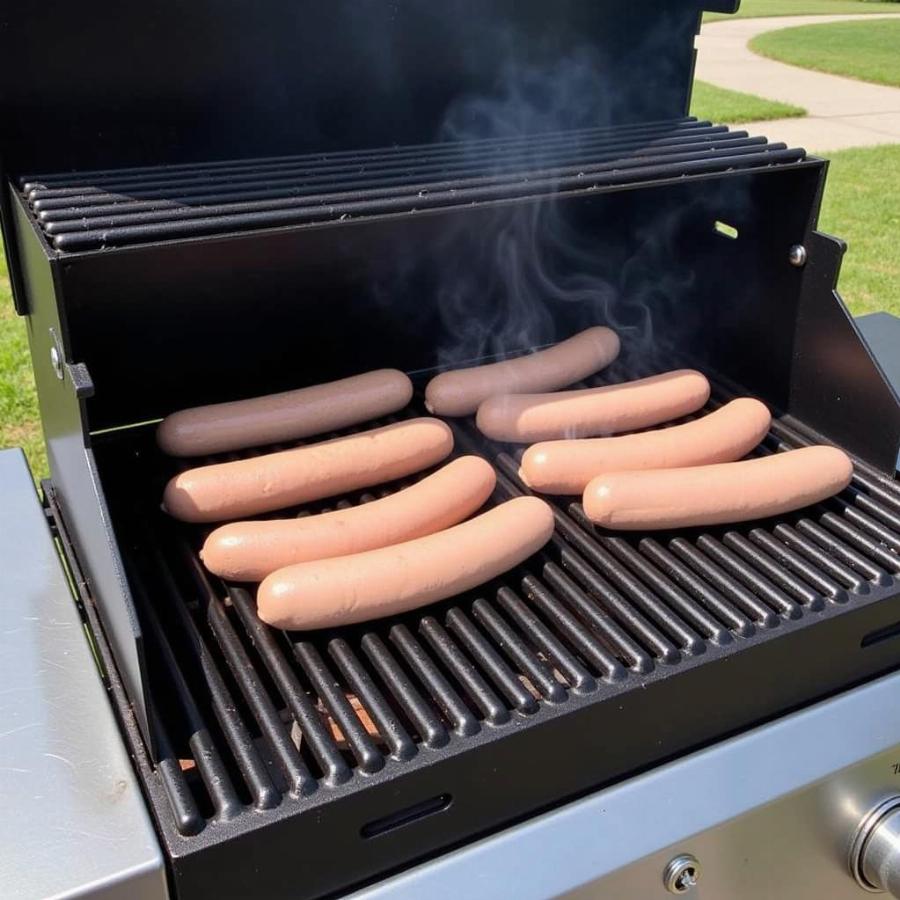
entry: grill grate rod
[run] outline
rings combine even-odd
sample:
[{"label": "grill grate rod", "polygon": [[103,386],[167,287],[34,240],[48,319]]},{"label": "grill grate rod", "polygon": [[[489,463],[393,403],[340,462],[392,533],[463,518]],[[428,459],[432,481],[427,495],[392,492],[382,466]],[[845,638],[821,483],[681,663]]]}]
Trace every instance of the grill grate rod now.
[{"label": "grill grate rod", "polygon": [[510,715],[507,708],[475,666],[449,634],[433,616],[424,616],[420,626],[420,631],[436,655],[450,671],[478,707],[487,722],[493,725],[499,725],[509,721]]},{"label": "grill grate rod", "polygon": [[165,198],[177,192],[186,197],[216,189],[226,193],[259,185],[319,184],[363,182],[376,176],[397,175],[407,177],[471,171],[488,173],[547,164],[552,161],[588,159],[597,154],[619,151],[624,153],[638,148],[702,143],[714,137],[723,138],[729,135],[727,126],[715,126],[708,129],[693,130],[683,134],[663,131],[636,135],[606,137],[583,140],[577,135],[550,142],[530,143],[499,153],[468,152],[464,150],[449,159],[416,156],[401,160],[374,160],[362,165],[353,163],[331,166],[287,166],[272,170],[249,169],[232,177],[218,175],[188,178],[129,178],[126,171],[121,179],[103,184],[31,190],[26,197],[36,210],[51,208],[60,201],[72,202],[97,196],[127,200],[134,192],[148,199],[156,197]]},{"label": "grill grate rod", "polygon": [[410,759],[418,753],[415,742],[400,722],[366,668],[360,662],[347,642],[341,638],[333,638],[328,645],[329,653],[350,687],[363,704],[377,727],[380,734],[388,744],[395,759],[402,760]]},{"label": "grill grate rod", "polygon": [[805,155],[799,150],[773,149],[763,152],[654,164],[626,165],[588,177],[577,175],[548,179],[525,180],[511,185],[429,193],[423,196],[374,201],[232,216],[200,218],[185,222],[169,222],[152,225],[94,230],[58,235],[52,241],[56,249],[67,251],[248,229],[339,220],[348,218],[442,208],[488,201],[552,195],[562,191],[585,190],[711,173],[797,162]]},{"label": "grill grate rod", "polygon": [[474,658],[478,659],[483,670],[488,674],[516,711],[524,715],[535,714],[538,710],[538,704],[534,697],[522,684],[508,665],[461,608],[455,607],[447,612],[446,621],[448,628],[471,653]]},{"label": "grill grate rod", "polygon": [[325,785],[338,785],[350,779],[351,771],[294,672],[278,645],[273,631],[261,622],[256,614],[255,603],[246,590],[234,587],[229,593],[230,599],[280,693],[302,733],[304,745],[308,746],[323,771]]},{"label": "grill grate rod", "polygon": [[[620,153],[610,153],[576,161],[584,164],[529,169],[515,168],[505,175],[496,170],[486,174],[473,168],[474,176],[440,181],[416,182],[406,175],[367,181],[348,190],[346,181],[314,186],[292,183],[285,188],[266,187],[262,190],[236,192],[232,195],[213,194],[174,197],[162,200],[145,200],[126,198],[109,202],[97,200],[94,205],[74,206],[56,201],[45,201],[38,208],[38,220],[49,234],[107,226],[160,222],[181,217],[197,217],[295,208],[310,204],[313,200],[319,204],[361,201],[367,199],[398,197],[445,190],[459,190],[468,187],[514,183],[524,178],[553,177],[575,174],[585,175],[608,168],[603,162],[620,162],[623,158]],[[729,150],[733,154],[757,152],[764,147],[771,150],[785,145],[769,145],[765,139],[730,135],[719,140],[665,147],[638,148],[630,158],[646,162],[652,157],[663,159],[677,151],[677,159],[687,154],[697,158]],[[539,165],[544,166],[550,160],[540,160]]]},{"label": "grill grate rod", "polygon": [[371,774],[380,770],[384,765],[384,758],[353,710],[344,693],[338,687],[338,683],[313,644],[307,641],[292,642],[293,655],[309,679],[312,687],[327,710],[331,718],[338,724],[350,750],[356,759],[360,771]]},{"label": "grill grate rod", "polygon": [[456,142],[436,142],[414,145],[397,145],[391,147],[284,156],[165,165],[93,170],[64,173],[48,173],[19,177],[19,188],[26,193],[54,185],[71,186],[90,182],[104,184],[112,180],[121,179],[123,175],[157,177],[164,173],[176,176],[210,172],[225,176],[249,170],[254,171],[261,167],[272,168],[300,163],[328,165],[338,161],[362,163],[383,158],[388,159],[418,158],[495,148],[500,152],[523,143],[536,143],[561,137],[568,139],[605,135],[647,135],[726,127],[714,126],[710,121],[687,119],[663,120],[626,126],[607,126],[570,131],[562,131],[479,139]]},{"label": "grill grate rod", "polygon": [[449,682],[431,662],[428,655],[406,626],[401,624],[391,628],[389,635],[391,642],[397,649],[409,667],[429,693],[443,712],[446,719],[452,723],[454,732],[459,735],[464,736],[477,734],[481,728],[477,718],[468,708]]},{"label": "grill grate rod", "polygon": [[[175,653],[151,603],[142,598],[147,621],[153,634],[155,644],[161,655],[163,664],[173,687],[175,696],[184,716],[189,735],[188,745],[207,794],[213,805],[215,813],[214,819],[226,821],[238,815],[243,806],[219,749],[212,737],[189,686]],[[227,726],[223,730],[227,738],[235,735]],[[238,754],[246,749],[239,744],[235,744],[232,749],[238,748]]]},{"label": "grill grate rod", "polygon": [[756,633],[756,628],[751,620],[736,606],[729,603],[722,594],[700,578],[689,568],[653,538],[643,538],[637,546],[643,555],[651,560],[677,584],[693,595],[721,621],[729,630],[742,637],[749,637]]},{"label": "grill grate rod", "polygon": [[129,193],[99,192],[62,197],[36,198],[31,206],[43,223],[59,216],[88,215],[99,212],[111,213],[172,208],[224,205],[269,199],[320,198],[332,194],[360,199],[390,187],[405,187],[407,193],[493,183],[501,184],[521,178],[570,174],[587,167],[595,168],[604,162],[701,153],[729,148],[738,150],[769,145],[766,139],[737,132],[702,140],[680,140],[646,144],[627,143],[601,147],[588,154],[564,148],[555,153],[516,160],[504,160],[502,165],[486,166],[469,161],[453,166],[411,166],[380,171],[358,170],[342,175],[272,178],[225,182],[193,189],[176,185],[168,188],[134,190]]},{"label": "grill grate rod", "polygon": [[379,636],[373,632],[367,632],[363,637],[361,643],[362,649],[401,708],[406,712],[423,745],[428,748],[435,749],[445,746],[449,741],[449,736],[444,724],[404,672]]},{"label": "grill grate rod", "polygon": [[[285,777],[288,792],[292,797],[311,792],[315,786],[315,780],[301,759],[265,689],[256,674],[252,664],[229,620],[226,610],[197,556],[183,538],[180,544],[180,555],[192,576],[197,592],[198,601],[225,660],[257,724],[272,750],[276,762]],[[180,616],[187,619],[190,629],[196,632],[196,626],[182,607]],[[211,684],[213,698],[219,693],[216,685]],[[230,708],[234,706],[230,698],[224,697]]]},{"label": "grill grate rod", "polygon": [[[846,603],[849,599],[846,591],[839,583],[820,571],[788,546],[770,535],[762,529],[756,528],[749,533],[750,542],[767,551],[768,555],[798,575],[823,596],[836,603]],[[814,600],[809,600],[810,608],[819,608],[813,605]],[[801,583],[800,591],[805,590]],[[734,538],[739,536],[734,532]]]}]

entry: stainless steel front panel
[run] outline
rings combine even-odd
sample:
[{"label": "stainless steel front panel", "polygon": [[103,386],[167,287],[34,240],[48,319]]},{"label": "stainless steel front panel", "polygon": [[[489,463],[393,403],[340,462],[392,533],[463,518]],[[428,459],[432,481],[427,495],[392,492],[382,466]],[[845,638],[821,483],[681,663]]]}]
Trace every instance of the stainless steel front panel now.
[{"label": "stainless steel front panel", "polygon": [[703,869],[697,886],[682,896],[715,900],[857,900],[871,896],[854,882],[848,869],[848,851],[856,827],[880,800],[900,790],[900,675],[895,674],[587,798],[354,895],[357,900],[394,900],[516,897],[520,900],[556,897],[584,900],[659,900],[672,896],[663,883],[667,863],[680,854],[693,854]]}]

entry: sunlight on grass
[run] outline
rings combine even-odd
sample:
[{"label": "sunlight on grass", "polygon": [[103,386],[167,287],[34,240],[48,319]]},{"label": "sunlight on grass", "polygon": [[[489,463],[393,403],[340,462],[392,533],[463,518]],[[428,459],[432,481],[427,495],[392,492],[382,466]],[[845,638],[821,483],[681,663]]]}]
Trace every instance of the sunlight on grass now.
[{"label": "sunlight on grass", "polygon": [[750,42],[750,48],[758,54],[801,67],[891,86],[900,86],[900,20],[880,20],[831,23],[783,29],[760,35]]},{"label": "sunlight on grass", "polygon": [[722,88],[697,80],[694,85],[690,113],[700,119],[709,120],[717,123],[736,124],[746,122],[805,116],[807,110],[792,105]]},{"label": "sunlight on grass", "polygon": [[[743,0],[741,7],[736,16],[745,18],[786,16],[791,15],[893,13],[900,13],[897,3],[885,2],[865,2],[865,0]],[[735,17],[725,14],[709,13],[704,16],[704,21],[714,21]]]},{"label": "sunlight on grass", "polygon": [[843,296],[855,315],[884,310],[900,316],[900,171],[900,145],[840,151],[833,153],[820,224],[820,229],[845,239],[849,246],[843,264],[840,287]]},{"label": "sunlight on grass", "polygon": [[39,478],[47,476],[47,464],[40,424],[24,320],[17,316],[13,307],[10,285],[4,256],[0,252],[0,447],[21,446],[25,451],[35,476]]}]

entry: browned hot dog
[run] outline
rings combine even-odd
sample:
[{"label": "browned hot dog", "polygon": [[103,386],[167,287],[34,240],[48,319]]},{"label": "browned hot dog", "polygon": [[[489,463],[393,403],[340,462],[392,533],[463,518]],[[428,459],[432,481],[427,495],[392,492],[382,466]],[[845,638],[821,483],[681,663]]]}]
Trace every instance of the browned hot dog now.
[{"label": "browned hot dog", "polygon": [[240,522],[225,525],[210,533],[200,553],[204,563],[215,574],[237,581],[258,581],[280,568],[301,562],[346,555],[408,541],[453,526],[478,510],[494,490],[496,478],[493,468],[481,457],[467,456],[453,461],[416,484],[395,494],[354,507],[296,519]]},{"label": "browned hot dog", "polygon": [[172,478],[165,489],[163,507],[173,517],[190,522],[212,522],[244,517],[337,495],[393,480],[421,470],[446,458],[453,448],[453,435],[446,424],[434,418],[419,418],[348,436],[263,456],[191,469]]},{"label": "browned hot dog", "polygon": [[591,481],[584,493],[584,511],[592,521],[609,529],[628,530],[664,529],[732,523],[779,515],[816,503],[841,491],[850,483],[853,471],[852,462],[844,452],[834,447],[815,446],[745,461],[687,468],[607,473]]},{"label": "browned hot dog", "polygon": [[483,514],[447,530],[398,545],[378,549],[359,554],[299,564],[275,572],[263,581],[258,591],[258,612],[262,620],[278,628],[301,630],[346,625],[408,611],[469,590],[515,567],[542,547],[551,537],[554,521],[550,506],[536,497],[520,497],[504,503]]},{"label": "browned hot dog", "polygon": [[503,362],[446,372],[438,375],[429,382],[425,391],[426,407],[433,413],[451,417],[465,416],[474,413],[485,399],[493,395],[531,391],[550,391],[572,384],[600,371],[617,358],[620,347],[619,337],[611,330],[604,327],[593,327],[547,349]]},{"label": "browned hot dog", "polygon": [[523,455],[519,475],[532,490],[553,494],[581,494],[592,479],[607,472],[688,467],[728,462],[739,460],[759,444],[767,432],[771,422],[770,413],[764,404],[752,398],[740,398],[703,417],[682,425],[638,434],[594,439],[549,441],[533,445]]},{"label": "browned hot dog", "polygon": [[397,411],[409,403],[413,390],[410,380],[402,371],[386,369],[374,371],[333,382],[267,396],[182,410],[166,417],[157,428],[157,442],[165,453],[178,457],[200,456],[300,439],[342,429]]},{"label": "browned hot dog", "polygon": [[706,377],[694,370],[679,370],[633,381],[596,388],[553,393],[531,394],[512,394],[493,396],[479,405],[476,422],[483,434],[494,440],[517,443],[608,435],[649,427],[686,415],[701,408],[709,399],[710,387]]}]

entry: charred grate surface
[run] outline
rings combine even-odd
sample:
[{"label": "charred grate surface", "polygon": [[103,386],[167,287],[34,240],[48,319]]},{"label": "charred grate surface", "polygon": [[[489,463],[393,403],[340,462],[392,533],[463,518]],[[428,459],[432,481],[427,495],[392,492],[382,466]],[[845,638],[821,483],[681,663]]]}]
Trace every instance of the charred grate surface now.
[{"label": "charred grate surface", "polygon": [[803,161],[805,152],[708,122],[686,119],[612,128],[327,154],[74,173],[24,176],[18,180],[21,193],[51,245],[59,251],[79,251],[263,228],[335,221],[570,191],[590,190]]},{"label": "charred grate surface", "polygon": [[[172,524],[155,509],[162,476],[160,458],[147,437],[115,455],[126,483],[151,485],[140,501],[114,486],[111,495],[134,505],[116,512],[126,563],[145,632],[158,760],[151,776],[170,809],[162,816],[181,838],[213,841],[227,823],[252,827],[267,810],[277,817],[299,813],[428,766],[446,754],[474,748],[583,709],[609,703],[709,666],[745,652],[867,604],[895,596],[900,563],[900,486],[858,463],[852,487],[836,498],[782,519],[646,536],[605,532],[588,523],[578,502],[561,498],[554,504],[557,528],[550,545],[520,568],[481,589],[408,615],[334,631],[292,635],[271,629],[257,618],[252,590],[210,577],[198,559],[201,531]],[[526,491],[517,477],[515,450],[486,443],[469,420],[456,422],[457,454],[473,452],[492,460],[499,474],[494,503]],[[780,452],[815,440],[800,423],[777,421],[758,453]],[[410,480],[296,511],[298,515],[366,502],[409,484]],[[795,672],[772,673],[761,660],[757,672],[766,695],[792,688],[771,683],[772,678],[803,679]],[[650,744],[627,761],[632,770],[658,760],[665,751]],[[670,738],[682,712],[662,709],[653,727]],[[882,640],[867,623],[867,634],[849,639],[857,652]],[[619,365],[606,376],[610,382],[650,373]],[[592,761],[596,784],[624,772]],[[727,401],[734,394],[719,380],[709,408]],[[418,400],[402,416],[422,414]],[[749,701],[739,694],[729,700],[739,708]],[[625,734],[609,740],[628,743]]]}]

